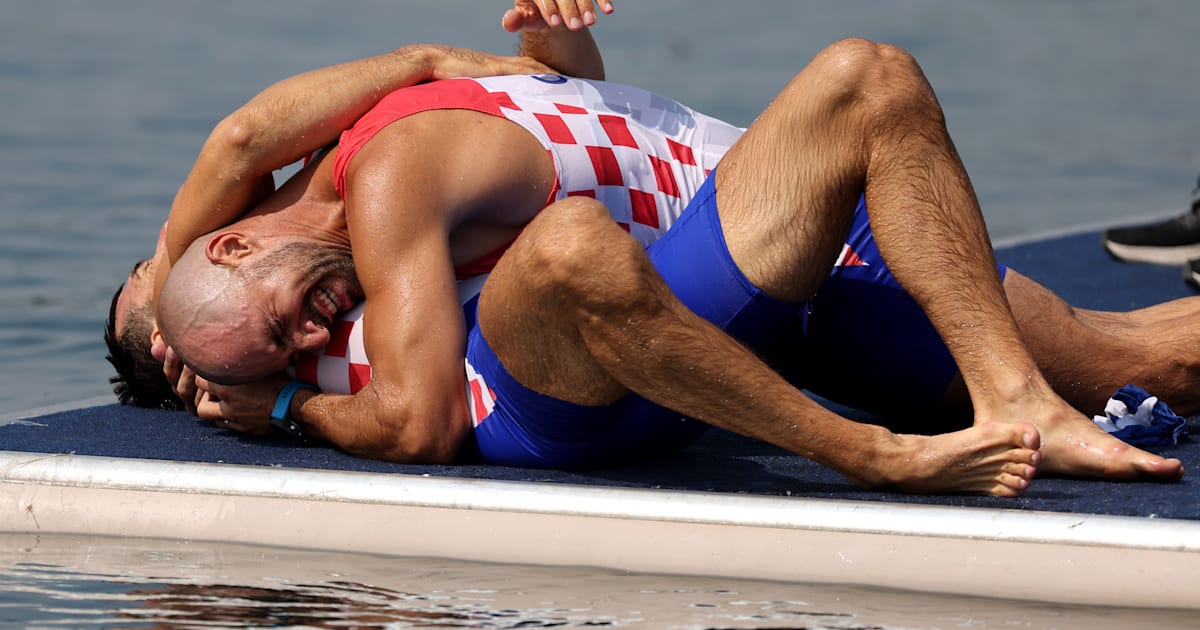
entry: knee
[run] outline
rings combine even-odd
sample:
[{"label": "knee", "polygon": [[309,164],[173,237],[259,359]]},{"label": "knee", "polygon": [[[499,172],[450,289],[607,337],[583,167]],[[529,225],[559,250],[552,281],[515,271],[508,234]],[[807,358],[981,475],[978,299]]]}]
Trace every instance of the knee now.
[{"label": "knee", "polygon": [[818,74],[824,91],[820,96],[830,101],[834,107],[854,107],[877,123],[888,124],[897,117],[919,112],[941,118],[941,110],[926,77],[913,56],[900,47],[856,38],[840,40],[824,49],[811,62],[808,69]]},{"label": "knee", "polygon": [[545,297],[579,306],[622,300],[625,291],[635,291],[638,278],[649,267],[642,246],[617,225],[606,208],[595,200],[584,197],[573,197],[555,203],[543,210],[527,228],[523,238],[528,246],[524,250],[524,259],[528,269],[536,276],[535,283],[538,291]]}]

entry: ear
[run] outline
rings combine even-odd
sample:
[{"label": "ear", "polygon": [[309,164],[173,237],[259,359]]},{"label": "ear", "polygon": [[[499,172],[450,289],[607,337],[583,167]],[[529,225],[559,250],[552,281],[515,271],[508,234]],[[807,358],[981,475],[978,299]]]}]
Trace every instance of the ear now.
[{"label": "ear", "polygon": [[247,257],[255,252],[258,246],[257,241],[242,232],[226,231],[212,236],[206,245],[205,252],[208,259],[213,263],[236,267]]},{"label": "ear", "polygon": [[157,325],[155,325],[150,335],[151,345],[151,354],[160,363],[164,363],[167,348],[167,344]]}]

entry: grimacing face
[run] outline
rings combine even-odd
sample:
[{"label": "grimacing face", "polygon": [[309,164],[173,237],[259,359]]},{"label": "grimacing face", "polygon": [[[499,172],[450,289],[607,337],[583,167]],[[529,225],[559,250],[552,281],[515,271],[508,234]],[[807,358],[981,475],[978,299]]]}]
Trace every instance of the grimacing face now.
[{"label": "grimacing face", "polygon": [[255,255],[227,273],[225,282],[194,304],[172,345],[185,363],[202,376],[216,383],[240,384],[258,381],[284,369],[302,353],[319,351],[329,342],[331,325],[338,316],[354,307],[363,297],[349,252],[324,245],[303,241],[292,241]]}]

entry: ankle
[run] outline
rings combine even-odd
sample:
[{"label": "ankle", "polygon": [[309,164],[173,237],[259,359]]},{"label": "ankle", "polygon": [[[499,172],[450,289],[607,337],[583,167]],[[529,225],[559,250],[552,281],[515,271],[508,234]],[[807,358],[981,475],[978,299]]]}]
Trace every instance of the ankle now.
[{"label": "ankle", "polygon": [[927,438],[923,436],[893,433],[884,429],[878,435],[872,444],[866,464],[859,467],[853,480],[858,486],[869,489],[885,489],[899,487],[910,475],[913,462],[919,459],[923,443]]},{"label": "ankle", "polygon": [[1001,420],[1015,407],[1033,404],[1041,405],[1050,400],[1055,400],[1059,398],[1038,371],[1024,374],[1015,373],[989,379],[980,387],[969,390],[977,422],[989,420]]}]

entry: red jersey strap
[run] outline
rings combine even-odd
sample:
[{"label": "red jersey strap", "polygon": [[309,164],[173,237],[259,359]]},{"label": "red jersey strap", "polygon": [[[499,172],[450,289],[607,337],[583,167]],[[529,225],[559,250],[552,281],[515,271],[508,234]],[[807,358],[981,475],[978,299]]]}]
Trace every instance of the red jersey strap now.
[{"label": "red jersey strap", "polygon": [[334,186],[344,200],[346,192],[346,173],[350,162],[359,150],[376,134],[388,125],[410,115],[430,110],[461,109],[473,110],[503,118],[504,116],[494,98],[482,85],[469,79],[450,79],[400,89],[385,97],[341,136],[333,167]]}]

